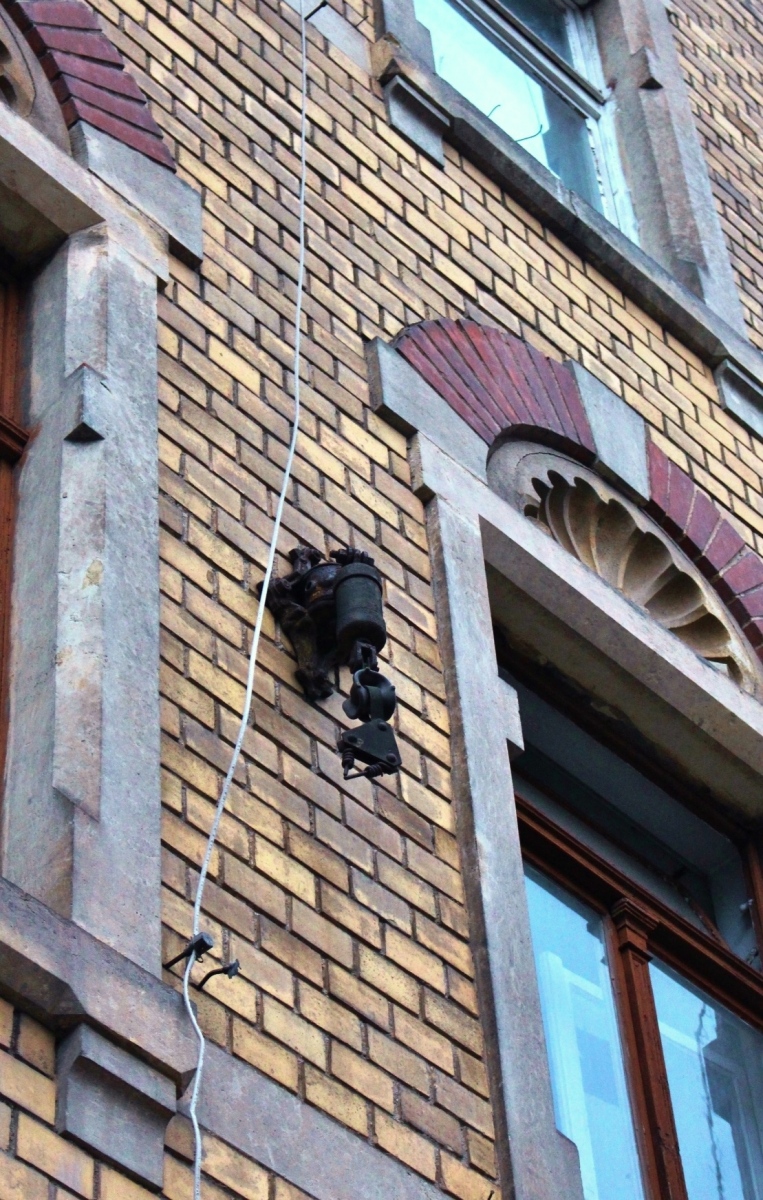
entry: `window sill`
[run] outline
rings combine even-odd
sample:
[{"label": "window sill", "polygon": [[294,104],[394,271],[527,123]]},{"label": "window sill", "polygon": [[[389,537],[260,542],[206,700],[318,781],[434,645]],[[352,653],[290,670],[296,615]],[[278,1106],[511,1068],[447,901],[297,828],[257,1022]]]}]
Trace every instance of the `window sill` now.
[{"label": "window sill", "polygon": [[[436,74],[406,52],[394,35],[385,35],[373,47],[372,59],[376,76],[384,86],[391,125],[433,159],[443,164],[442,137],[462,152],[617,287],[712,367],[723,367],[719,379],[722,401],[746,427],[763,437],[763,354],[576,193],[569,189],[546,168]],[[747,385],[743,397],[729,395],[729,380],[740,372]]]}]

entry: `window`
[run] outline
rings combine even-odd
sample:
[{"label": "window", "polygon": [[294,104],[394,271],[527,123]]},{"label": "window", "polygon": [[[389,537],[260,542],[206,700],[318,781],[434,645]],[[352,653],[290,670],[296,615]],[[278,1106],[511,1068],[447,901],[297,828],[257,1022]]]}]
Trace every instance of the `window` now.
[{"label": "window", "polygon": [[763,985],[756,936],[760,894],[760,859],[744,831],[697,813],[513,676],[528,748],[514,763],[530,920],[557,1125],[577,1146],[585,1200],[763,1200]]},{"label": "window", "polygon": [[566,184],[635,239],[635,224],[620,167],[593,32],[588,20],[576,9],[558,6],[553,0],[497,0],[495,8],[482,0],[415,0],[416,18],[431,31],[436,72]]},{"label": "window", "polygon": [[602,921],[597,913],[579,902],[528,866],[526,878],[530,918],[558,1127],[578,1148],[586,1200],[640,1200],[643,1196],[632,1118],[627,1089]]}]

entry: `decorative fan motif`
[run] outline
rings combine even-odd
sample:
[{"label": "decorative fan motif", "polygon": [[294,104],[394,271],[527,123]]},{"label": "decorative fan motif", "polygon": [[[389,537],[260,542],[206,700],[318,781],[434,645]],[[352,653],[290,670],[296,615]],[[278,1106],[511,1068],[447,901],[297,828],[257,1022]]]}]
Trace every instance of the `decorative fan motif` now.
[{"label": "decorative fan motif", "polygon": [[[12,0],[5,7],[43,66],[58,100],[67,128],[84,120],[174,172],[176,165],[142,90],[125,66],[122,55],[102,30],[99,19],[86,0]],[[7,93],[0,73],[0,93]]]},{"label": "decorative fan motif", "polygon": [[688,648],[727,673],[748,692],[758,691],[761,669],[732,619],[700,573],[650,518],[607,485],[596,473],[544,448],[516,442],[499,449],[491,460],[489,472],[494,488],[539,525],[567,551],[678,637]]},{"label": "decorative fan motif", "polygon": [[[491,448],[506,438],[527,438],[562,451],[581,463],[592,464],[596,456],[595,443],[574,375],[563,365],[545,356],[510,333],[469,320],[425,321],[403,330],[393,342],[398,352]],[[673,463],[651,439],[648,446],[650,490],[645,512],[655,521],[655,535],[677,555],[676,542],[682,547],[681,561],[700,570],[697,578],[706,595],[711,596],[704,581],[709,581],[719,621],[738,620],[746,641],[741,648],[746,655],[748,642],[763,663],[763,559],[750,547],[720,509],[674,461]]]},{"label": "decorative fan motif", "polygon": [[472,428],[490,445],[500,433],[544,430],[549,439],[585,461],[592,461],[595,454],[594,440],[573,376],[565,366],[545,356],[523,341],[505,331],[464,319],[454,320],[424,321],[403,331],[394,343],[397,350]]}]

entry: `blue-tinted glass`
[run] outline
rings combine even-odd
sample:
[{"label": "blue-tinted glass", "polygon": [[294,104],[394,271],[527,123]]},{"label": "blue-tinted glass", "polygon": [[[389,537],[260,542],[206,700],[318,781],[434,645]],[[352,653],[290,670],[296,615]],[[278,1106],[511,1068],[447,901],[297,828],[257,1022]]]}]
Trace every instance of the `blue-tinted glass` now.
[{"label": "blue-tinted glass", "polygon": [[650,971],[680,1150],[689,1200],[763,1200],[763,1035],[664,966],[653,962]]},{"label": "blue-tinted glass", "polygon": [[571,188],[601,210],[601,200],[585,118],[560,96],[522,68],[481,28],[450,0],[414,0],[417,19],[430,30],[437,73]]},{"label": "blue-tinted glass", "polygon": [[562,10],[551,0],[502,0],[503,5],[558,54],[572,64],[572,57],[565,16]]},{"label": "blue-tinted glass", "polygon": [[533,946],[540,988],[542,1012],[550,1065],[557,1127],[578,1146],[585,1200],[644,1200],[610,976],[599,916],[530,868],[526,869],[526,882]]}]

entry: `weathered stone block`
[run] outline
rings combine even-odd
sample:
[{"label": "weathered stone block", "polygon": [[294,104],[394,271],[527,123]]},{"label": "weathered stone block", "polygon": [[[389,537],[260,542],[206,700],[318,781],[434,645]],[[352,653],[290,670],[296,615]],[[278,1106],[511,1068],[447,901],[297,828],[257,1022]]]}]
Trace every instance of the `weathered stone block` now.
[{"label": "weathered stone block", "polygon": [[175,1088],[170,1080],[87,1026],[80,1025],[63,1042],[58,1053],[58,1090],[56,1110],[56,1129],[123,1170],[137,1180],[158,1190],[162,1187],[165,1126],[176,1110]]}]

